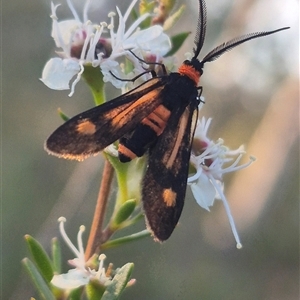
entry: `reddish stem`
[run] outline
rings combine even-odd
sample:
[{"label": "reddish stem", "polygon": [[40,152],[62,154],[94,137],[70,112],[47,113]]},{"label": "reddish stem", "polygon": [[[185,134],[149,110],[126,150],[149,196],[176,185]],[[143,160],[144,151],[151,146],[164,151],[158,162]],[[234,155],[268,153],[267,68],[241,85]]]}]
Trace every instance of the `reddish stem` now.
[{"label": "reddish stem", "polygon": [[102,227],[104,219],[111,184],[113,176],[114,170],[112,166],[108,160],[105,160],[102,179],[100,187],[96,206],[94,216],[86,249],[85,253],[85,257],[86,261],[95,253],[99,254],[102,241]]}]

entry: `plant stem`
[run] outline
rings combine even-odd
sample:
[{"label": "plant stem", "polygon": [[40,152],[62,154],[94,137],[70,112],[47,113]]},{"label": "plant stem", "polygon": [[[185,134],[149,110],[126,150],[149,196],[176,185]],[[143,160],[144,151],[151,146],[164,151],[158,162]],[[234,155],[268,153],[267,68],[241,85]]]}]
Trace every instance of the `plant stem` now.
[{"label": "plant stem", "polygon": [[104,219],[110,188],[114,172],[114,170],[112,166],[108,160],[105,160],[102,179],[100,187],[96,206],[94,216],[86,249],[85,254],[86,261],[94,254],[100,252],[100,248],[102,241],[102,227]]}]

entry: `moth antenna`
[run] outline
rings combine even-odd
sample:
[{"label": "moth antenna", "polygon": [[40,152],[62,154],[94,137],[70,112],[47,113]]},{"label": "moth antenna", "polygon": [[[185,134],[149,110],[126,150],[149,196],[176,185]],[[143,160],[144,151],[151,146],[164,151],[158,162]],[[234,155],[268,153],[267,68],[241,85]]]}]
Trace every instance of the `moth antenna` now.
[{"label": "moth antenna", "polygon": [[289,27],[285,27],[276,30],[264,32],[257,32],[244,35],[240,37],[235,38],[218,46],[211,51],[204,57],[202,61],[201,60],[202,65],[207,62],[210,62],[215,60],[219,57],[224,53],[231,50],[235,47],[243,43],[253,39],[265,36],[284,30],[291,28]]},{"label": "moth antenna", "polygon": [[199,0],[199,15],[198,20],[197,29],[194,41],[196,47],[193,48],[194,55],[193,59],[197,58],[203,46],[205,38],[206,32],[207,14],[206,5],[204,0]]}]

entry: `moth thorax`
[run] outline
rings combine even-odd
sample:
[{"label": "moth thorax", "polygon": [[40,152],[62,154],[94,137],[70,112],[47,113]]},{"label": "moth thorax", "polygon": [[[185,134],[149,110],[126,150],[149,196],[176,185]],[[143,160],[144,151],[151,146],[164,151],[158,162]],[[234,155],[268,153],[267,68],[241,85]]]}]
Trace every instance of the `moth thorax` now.
[{"label": "moth thorax", "polygon": [[200,70],[196,69],[194,64],[190,61],[184,61],[182,65],[180,66],[178,70],[179,74],[186,76],[192,80],[195,84],[196,86],[198,85],[201,74],[202,74],[201,69]]}]

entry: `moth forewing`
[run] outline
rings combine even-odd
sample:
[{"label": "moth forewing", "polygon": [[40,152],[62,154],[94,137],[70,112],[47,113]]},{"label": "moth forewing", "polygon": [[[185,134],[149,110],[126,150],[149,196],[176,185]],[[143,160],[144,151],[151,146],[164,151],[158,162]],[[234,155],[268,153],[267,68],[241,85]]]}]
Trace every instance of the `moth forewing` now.
[{"label": "moth forewing", "polygon": [[134,130],[137,125],[158,106],[162,101],[160,94],[164,86],[164,77],[160,78],[154,78],[145,84],[145,88],[137,87],[135,92],[131,91],[103,104],[93,108],[75,116],[63,124],[52,133],[45,143],[45,148],[47,152],[56,156],[68,159],[82,160],[90,156],[98,153],[106,147],[120,138],[126,133]]}]

